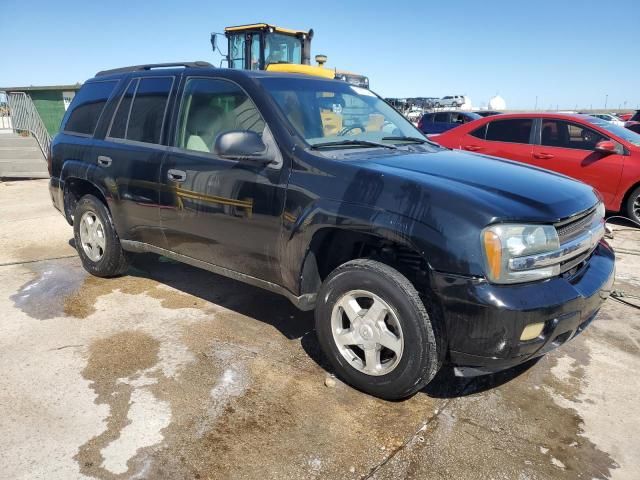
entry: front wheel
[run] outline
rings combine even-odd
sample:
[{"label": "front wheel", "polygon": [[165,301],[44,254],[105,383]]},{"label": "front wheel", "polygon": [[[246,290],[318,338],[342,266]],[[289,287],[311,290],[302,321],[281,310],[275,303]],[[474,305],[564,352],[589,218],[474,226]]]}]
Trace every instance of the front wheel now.
[{"label": "front wheel", "polygon": [[316,330],[321,347],[339,376],[355,388],[384,399],[393,400],[408,397],[423,388],[436,374],[440,365],[436,339],[430,318],[415,288],[407,278],[390,266],[368,259],[358,259],[344,264],[332,272],[324,282],[319,293],[315,313]]},{"label": "front wheel", "polygon": [[626,212],[628,217],[634,221],[640,223],[640,187],[638,187],[632,191],[627,200],[626,207]]}]

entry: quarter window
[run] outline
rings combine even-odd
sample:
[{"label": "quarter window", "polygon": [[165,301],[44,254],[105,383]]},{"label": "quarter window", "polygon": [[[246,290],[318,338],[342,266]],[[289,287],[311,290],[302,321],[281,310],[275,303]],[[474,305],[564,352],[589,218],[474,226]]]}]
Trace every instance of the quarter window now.
[{"label": "quarter window", "polygon": [[606,140],[604,136],[598,133],[593,130],[580,125],[563,121],[549,120],[544,120],[542,124],[541,137],[541,145],[555,147],[588,150],[594,150],[596,145],[599,141]]},{"label": "quarter window", "polygon": [[507,120],[497,120],[489,123],[486,128],[485,139],[489,141],[495,141],[528,144],[530,141],[530,137],[533,121],[530,119],[511,119]]},{"label": "quarter window", "polygon": [[470,135],[476,137],[476,138],[485,139],[487,128],[487,124],[486,124],[481,127],[470,132]]},{"label": "quarter window", "polygon": [[213,151],[214,144],[218,136],[223,133],[236,130],[247,130],[262,134],[265,128],[265,122],[253,102],[241,88],[232,82],[216,79],[191,78],[187,80],[184,91],[179,119],[177,146],[189,150],[209,153]]},{"label": "quarter window", "polygon": [[172,77],[152,77],[132,80],[121,100],[113,120],[109,136],[113,138],[119,138],[146,143],[159,144],[161,139],[163,123],[173,79]]},{"label": "quarter window", "polygon": [[75,96],[69,108],[66,119],[63,122],[63,131],[72,132],[87,135],[93,135],[100,116],[107,102],[118,81],[87,82]]}]

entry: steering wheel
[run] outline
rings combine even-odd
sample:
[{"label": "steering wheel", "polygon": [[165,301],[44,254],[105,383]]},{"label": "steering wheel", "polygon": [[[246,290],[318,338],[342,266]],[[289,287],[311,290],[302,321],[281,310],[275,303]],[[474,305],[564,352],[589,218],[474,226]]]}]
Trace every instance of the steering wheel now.
[{"label": "steering wheel", "polygon": [[348,127],[344,127],[338,134],[338,136],[344,136],[353,130],[358,129],[360,129],[363,133],[365,130],[364,126],[356,124]]}]

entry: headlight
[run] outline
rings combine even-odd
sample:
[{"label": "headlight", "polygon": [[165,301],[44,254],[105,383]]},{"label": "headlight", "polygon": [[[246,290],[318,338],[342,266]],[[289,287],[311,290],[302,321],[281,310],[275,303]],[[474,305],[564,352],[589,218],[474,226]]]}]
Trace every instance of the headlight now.
[{"label": "headlight", "polygon": [[601,219],[604,220],[606,213],[606,211],[605,206],[603,202],[600,202],[597,207],[596,212],[597,216]]},{"label": "headlight", "polygon": [[485,258],[487,277],[491,282],[505,284],[526,282],[543,279],[555,276],[560,273],[560,265],[558,264],[524,270],[520,269],[516,270],[510,267],[510,260],[515,258],[556,251],[560,248],[559,239],[555,227],[546,225],[501,224],[485,228],[482,233],[482,241]]}]

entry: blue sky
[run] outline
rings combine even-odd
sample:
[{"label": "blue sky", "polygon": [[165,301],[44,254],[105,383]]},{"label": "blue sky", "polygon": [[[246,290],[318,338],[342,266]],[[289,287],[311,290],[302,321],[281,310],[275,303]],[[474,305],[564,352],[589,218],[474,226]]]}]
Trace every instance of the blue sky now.
[{"label": "blue sky", "polygon": [[307,2],[163,0],[149,1],[48,1],[0,0],[0,44],[3,48],[0,63],[0,86],[13,86],[73,83],[86,80],[102,69],[132,64],[199,59],[218,64],[221,58],[210,51],[209,32],[222,31],[225,26],[264,21],[292,28],[315,29],[312,54],[325,53],[331,66],[369,75],[372,89],[383,96],[441,96],[449,94],[467,94],[477,107],[497,93],[504,97],[509,108],[532,109],[538,95],[538,108],[603,108],[607,94],[609,109],[625,105],[630,109],[640,105],[640,67],[637,38],[640,21],[640,2],[636,0],[607,1],[541,0],[535,2],[497,1],[404,2],[400,1],[311,1]]}]

